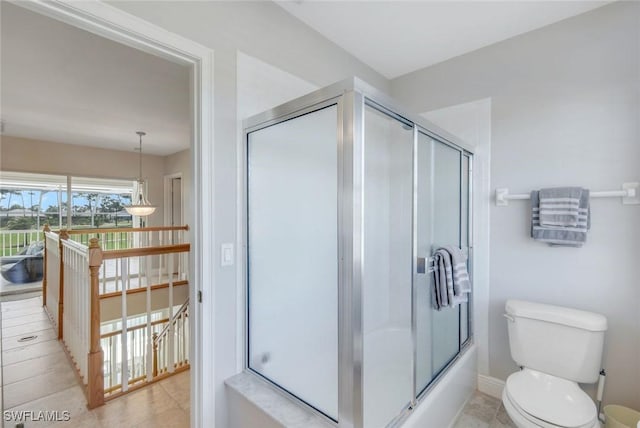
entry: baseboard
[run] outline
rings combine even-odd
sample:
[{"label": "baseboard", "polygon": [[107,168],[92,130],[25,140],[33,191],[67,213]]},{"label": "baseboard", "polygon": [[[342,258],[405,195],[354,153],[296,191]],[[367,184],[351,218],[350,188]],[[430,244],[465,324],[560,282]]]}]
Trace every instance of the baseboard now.
[{"label": "baseboard", "polygon": [[501,399],[503,390],[505,385],[505,382],[499,379],[489,376],[478,374],[478,390],[481,392],[496,398]]},{"label": "baseboard", "polygon": [[474,394],[473,394],[467,398],[463,405],[458,411],[455,416],[452,420],[448,427],[449,428],[454,428],[465,409],[467,405],[471,400],[473,398]]}]

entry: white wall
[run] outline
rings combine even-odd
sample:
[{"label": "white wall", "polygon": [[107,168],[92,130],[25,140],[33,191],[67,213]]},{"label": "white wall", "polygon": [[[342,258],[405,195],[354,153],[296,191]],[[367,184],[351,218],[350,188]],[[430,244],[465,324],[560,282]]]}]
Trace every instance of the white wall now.
[{"label": "white wall", "polygon": [[[491,97],[491,181],[493,187],[508,187],[515,193],[548,186],[579,185],[595,190],[616,189],[624,182],[640,180],[640,84],[640,2],[617,2],[588,13],[453,59],[392,81],[392,94],[413,110],[423,112],[487,97]],[[489,375],[504,379],[517,368],[509,356],[506,325],[502,316],[505,301],[511,297],[574,307],[604,313],[609,319],[605,356],[608,377],[604,401],[640,408],[640,296],[638,255],[640,251],[640,206],[623,206],[618,198],[592,200],[592,225],[587,244],[582,248],[551,248],[528,238],[529,210],[527,202],[511,202],[509,207],[491,207],[489,337]]]},{"label": "white wall", "polygon": [[357,75],[371,84],[384,90],[389,89],[389,81],[337,45],[289,14],[284,9],[269,1],[210,1],[204,2],[122,1],[111,1],[112,5],[216,50],[216,63],[220,60],[217,54],[220,49],[238,50],[280,69],[320,86],[325,86],[353,75]]},{"label": "white wall", "polygon": [[[239,140],[241,120],[237,113],[247,113],[252,109],[243,105],[238,97],[243,91],[238,85],[243,59],[239,52],[271,65],[274,69],[295,75],[297,79],[265,78],[263,82],[253,82],[266,90],[257,92],[274,96],[275,103],[281,102],[278,92],[290,93],[289,83],[300,89],[302,80],[312,85],[323,86],[356,74],[382,89],[388,89],[388,81],[370,68],[287,13],[273,2],[111,2],[112,5],[175,33],[214,49],[214,135],[215,143],[214,226],[218,236],[214,236],[216,252],[214,262],[220,260],[220,244],[238,242],[239,235],[238,212],[238,193]],[[210,308],[215,314],[216,354],[214,358],[216,379],[204,381],[213,381],[216,389],[216,426],[227,427],[227,410],[224,380],[237,373],[242,361],[242,313],[241,268],[217,266],[215,272],[215,308]],[[281,80],[282,85],[269,88],[269,82]]]},{"label": "white wall", "polygon": [[237,56],[237,90],[238,108],[237,115],[239,121],[260,113],[291,100],[319,89],[320,87],[292,74],[242,52],[238,51]]},{"label": "white wall", "polygon": [[[6,136],[2,136],[0,143],[0,170],[36,173],[70,175],[82,177],[110,178],[135,180],[139,173],[138,154],[133,151],[129,152],[51,142]],[[143,155],[143,173],[148,183],[148,199],[161,208],[163,199],[163,185],[164,157],[152,155]],[[148,226],[159,226],[163,224],[163,210],[160,208],[148,218]]]}]

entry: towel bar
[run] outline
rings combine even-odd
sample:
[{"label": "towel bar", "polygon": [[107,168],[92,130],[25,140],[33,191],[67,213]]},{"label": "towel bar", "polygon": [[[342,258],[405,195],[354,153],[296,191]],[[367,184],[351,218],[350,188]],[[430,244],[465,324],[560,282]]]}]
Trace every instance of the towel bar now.
[{"label": "towel bar", "polygon": [[[640,204],[640,182],[622,183],[622,190],[602,191],[598,191],[590,192],[590,197],[593,198],[620,197],[624,205],[635,205]],[[497,188],[495,192],[495,200],[496,206],[508,206],[508,200],[526,200],[530,199],[530,194],[510,194],[508,188]]]}]

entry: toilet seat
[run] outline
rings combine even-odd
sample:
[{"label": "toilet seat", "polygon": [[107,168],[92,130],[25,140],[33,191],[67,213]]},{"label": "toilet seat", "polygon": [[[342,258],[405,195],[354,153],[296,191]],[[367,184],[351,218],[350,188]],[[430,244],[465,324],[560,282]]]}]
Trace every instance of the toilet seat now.
[{"label": "toilet seat", "polygon": [[[519,428],[565,428],[554,425],[528,414],[514,403],[507,396],[505,388],[502,397],[502,402],[507,413],[515,425]],[[597,418],[593,423],[579,428],[603,428]]]},{"label": "toilet seat", "polygon": [[595,405],[589,396],[574,382],[526,368],[521,371],[513,374],[508,378],[503,393],[503,401],[509,414],[515,412],[520,417],[522,426],[527,427],[560,428],[587,428],[598,427],[597,412]]}]

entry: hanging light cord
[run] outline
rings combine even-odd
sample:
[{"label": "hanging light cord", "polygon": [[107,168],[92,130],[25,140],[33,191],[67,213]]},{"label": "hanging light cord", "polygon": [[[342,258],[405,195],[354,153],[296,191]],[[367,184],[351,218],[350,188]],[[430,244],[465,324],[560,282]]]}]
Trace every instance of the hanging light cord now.
[{"label": "hanging light cord", "polygon": [[140,140],[139,145],[139,179],[142,180],[142,153],[141,149],[142,143],[142,135],[140,135],[139,140]]},{"label": "hanging light cord", "polygon": [[147,216],[151,214],[155,211],[156,207],[150,204],[144,194],[144,186],[142,166],[142,137],[147,134],[143,131],[136,131],[136,134],[139,135],[139,176],[137,182],[137,191],[132,197],[132,203],[125,208],[129,214],[135,215],[141,217]]},{"label": "hanging light cord", "polygon": [[142,136],[147,134],[141,131],[136,132],[139,136],[139,181],[142,181]]}]

